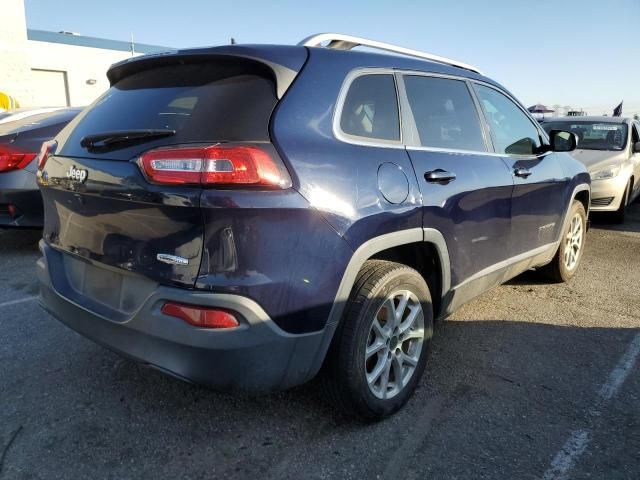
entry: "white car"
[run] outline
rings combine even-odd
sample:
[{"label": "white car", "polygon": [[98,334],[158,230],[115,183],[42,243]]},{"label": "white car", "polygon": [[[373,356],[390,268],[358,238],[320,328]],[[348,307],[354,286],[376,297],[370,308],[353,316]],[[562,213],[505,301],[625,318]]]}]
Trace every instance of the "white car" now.
[{"label": "white car", "polygon": [[607,117],[584,116],[580,117],[563,117],[544,122],[542,125],[547,132],[554,130],[571,131],[578,136],[577,149],[570,153],[585,165],[592,177],[590,210],[594,212],[608,212],[612,220],[620,223],[624,221],[626,207],[640,195],[640,122],[634,119],[619,117]]}]

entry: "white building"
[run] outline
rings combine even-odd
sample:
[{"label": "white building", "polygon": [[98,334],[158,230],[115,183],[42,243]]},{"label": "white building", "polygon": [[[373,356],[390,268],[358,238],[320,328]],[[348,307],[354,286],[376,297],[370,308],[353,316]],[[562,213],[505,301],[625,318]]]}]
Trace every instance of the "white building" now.
[{"label": "white building", "polygon": [[89,104],[109,87],[106,72],[110,65],[131,56],[169,50],[164,47],[90,37],[74,34],[27,29],[24,6],[24,0],[2,0],[0,7],[2,18],[0,22],[0,92],[13,96],[23,107],[32,106],[83,106]]}]

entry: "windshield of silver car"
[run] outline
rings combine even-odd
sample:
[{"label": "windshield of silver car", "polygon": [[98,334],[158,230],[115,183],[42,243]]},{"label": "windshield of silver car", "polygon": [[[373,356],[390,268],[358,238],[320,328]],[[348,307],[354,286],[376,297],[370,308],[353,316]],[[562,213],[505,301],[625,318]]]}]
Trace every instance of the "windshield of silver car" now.
[{"label": "windshield of silver car", "polygon": [[542,126],[548,133],[552,130],[559,130],[570,131],[574,133],[578,136],[578,149],[595,150],[621,151],[626,147],[628,132],[628,126],[624,123],[601,122],[589,121],[576,121],[568,122],[562,121],[552,122],[544,122]]}]

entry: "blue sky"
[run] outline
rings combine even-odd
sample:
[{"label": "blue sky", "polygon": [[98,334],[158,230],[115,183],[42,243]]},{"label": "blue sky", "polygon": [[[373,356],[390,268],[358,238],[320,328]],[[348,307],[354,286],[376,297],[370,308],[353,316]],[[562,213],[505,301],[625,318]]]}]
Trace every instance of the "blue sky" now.
[{"label": "blue sky", "polygon": [[433,0],[393,2],[373,1],[349,2],[345,0],[293,1],[235,0],[231,1],[183,0],[179,2],[160,0],[110,0],[106,2],[89,2],[85,0],[25,0],[28,27],[37,29],[74,31],[86,35],[128,41],[132,32],[136,42],[174,47],[184,47],[223,44],[233,37],[240,43],[295,43],[311,33],[332,31],[373,38],[458,59],[477,66],[486,74],[504,84],[527,105],[539,102],[582,107],[593,115],[609,111],[624,98],[626,114],[640,112],[640,0]]}]

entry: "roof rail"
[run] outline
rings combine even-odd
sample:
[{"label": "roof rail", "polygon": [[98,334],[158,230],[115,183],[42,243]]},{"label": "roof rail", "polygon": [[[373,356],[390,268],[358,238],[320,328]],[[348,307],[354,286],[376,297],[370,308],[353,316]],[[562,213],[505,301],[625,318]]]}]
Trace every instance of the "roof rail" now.
[{"label": "roof rail", "polygon": [[386,43],[348,35],[336,33],[322,33],[309,36],[297,44],[301,46],[314,47],[322,47],[324,42],[328,42],[326,47],[341,50],[350,50],[359,46],[363,46],[427,60],[469,70],[481,74],[483,73],[476,67],[455,60],[421,51],[406,48]]}]

